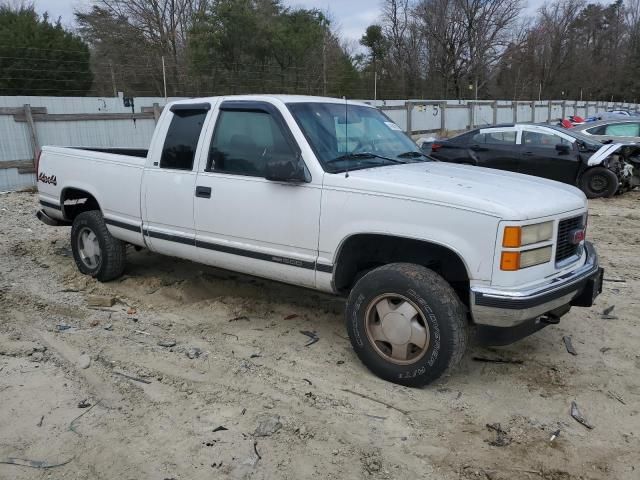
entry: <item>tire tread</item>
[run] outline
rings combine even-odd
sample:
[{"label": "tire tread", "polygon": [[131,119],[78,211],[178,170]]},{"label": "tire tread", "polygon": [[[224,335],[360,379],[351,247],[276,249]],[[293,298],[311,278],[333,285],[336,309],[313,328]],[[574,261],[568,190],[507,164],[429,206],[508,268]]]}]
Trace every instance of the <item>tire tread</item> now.
[{"label": "tire tread", "polygon": [[[608,198],[614,195],[618,191],[619,185],[619,181],[615,173],[607,168],[598,166],[589,169],[584,172],[580,180],[580,187],[587,197],[591,199],[598,198]],[[609,188],[602,193],[595,193],[590,190],[589,185],[589,180],[591,176],[598,173],[601,173],[610,179],[610,183]]]},{"label": "tire tread", "polygon": [[98,210],[91,210],[80,213],[74,220],[72,228],[72,248],[74,252],[74,257],[79,268],[83,273],[87,273],[77,255],[74,237],[75,231],[80,228],[80,223],[85,222],[92,228],[98,237],[101,244],[102,254],[102,261],[98,270],[92,273],[88,273],[102,282],[107,282],[121,276],[124,271],[126,264],[126,246],[124,242],[112,236],[108,229],[101,212]]},{"label": "tire tread", "polygon": [[[446,280],[432,270],[420,265],[405,263],[392,263],[377,268],[366,274],[356,283],[348,300],[346,311],[348,324],[350,315],[353,310],[356,295],[364,286],[363,282],[368,282],[372,280],[372,275],[379,276],[385,276],[391,274],[398,274],[421,286],[423,291],[427,288],[432,298],[438,298],[445,307],[450,333],[449,346],[450,344],[451,355],[445,368],[440,370],[428,370],[423,374],[417,377],[396,382],[408,386],[418,387],[425,385],[450,372],[459,364],[465,353],[469,340],[469,332],[465,307],[456,293]],[[361,360],[365,360],[353,341],[352,342],[357,353]]]}]

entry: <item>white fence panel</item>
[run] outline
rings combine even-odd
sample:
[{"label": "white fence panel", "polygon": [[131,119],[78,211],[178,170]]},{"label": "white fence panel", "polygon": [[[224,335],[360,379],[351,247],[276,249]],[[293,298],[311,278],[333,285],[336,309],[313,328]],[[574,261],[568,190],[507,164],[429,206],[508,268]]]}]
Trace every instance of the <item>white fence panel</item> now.
[{"label": "white fence panel", "polygon": [[505,101],[498,101],[497,104],[498,111],[497,114],[497,124],[510,123],[514,123],[514,118],[513,114],[514,112],[511,102]]},{"label": "white fence panel", "polygon": [[412,131],[417,132],[439,130],[441,127],[442,109],[440,104],[415,104],[411,112],[412,116],[411,126],[412,124]]},{"label": "white fence panel", "polygon": [[[128,115],[133,113],[132,108],[124,106],[124,99],[121,95],[117,97],[74,97],[0,96],[0,191],[18,189],[35,184],[35,176],[31,172],[34,153],[30,126],[24,113],[24,106],[29,104],[33,112],[35,131],[38,145],[102,147],[148,148],[155,126],[153,107],[155,103],[162,108],[166,99],[157,97],[138,97],[133,99],[135,112],[138,117],[134,122]],[[554,122],[561,118],[576,115],[587,117],[611,109],[623,109],[638,110],[638,105],[595,102],[552,101],[550,110],[548,101],[537,101],[532,113],[532,102],[516,102],[501,100],[496,102],[457,100],[424,100],[365,101],[379,108],[401,128],[409,133],[417,135],[444,130],[453,133],[468,129],[472,126],[484,126],[496,123],[531,122],[546,122],[550,119]],[[46,117],[52,115],[76,115],[75,119],[63,117]],[[95,115],[105,114],[103,118],[94,119]],[[108,115],[120,115],[116,120]]]},{"label": "white fence panel", "polygon": [[[0,115],[0,162],[30,158],[31,154],[31,150],[28,127],[26,123],[15,123],[12,116]],[[0,191],[2,188],[0,183],[0,185]]]},{"label": "white fence panel", "polygon": [[391,110],[382,108],[382,111],[395,123],[404,131],[408,130],[407,129],[407,117],[406,110],[402,109],[393,109]]},{"label": "white fence panel", "polygon": [[479,126],[492,125],[493,121],[494,110],[492,104],[480,104],[475,106],[474,117],[474,122],[475,126]]},{"label": "white fence panel", "polygon": [[148,148],[155,126],[154,120],[140,119],[134,120],[102,120],[41,122],[37,123],[38,135],[41,145],[64,146],[97,147]]}]

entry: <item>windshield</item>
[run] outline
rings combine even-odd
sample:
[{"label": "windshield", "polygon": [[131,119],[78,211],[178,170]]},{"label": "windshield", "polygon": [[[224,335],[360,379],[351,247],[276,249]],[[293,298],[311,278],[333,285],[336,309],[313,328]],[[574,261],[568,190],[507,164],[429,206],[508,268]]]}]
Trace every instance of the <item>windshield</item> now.
[{"label": "windshield", "polygon": [[287,105],[293,116],[309,142],[325,171],[332,173],[359,169],[429,160],[403,131],[379,110],[370,107],[332,103],[292,103]]}]

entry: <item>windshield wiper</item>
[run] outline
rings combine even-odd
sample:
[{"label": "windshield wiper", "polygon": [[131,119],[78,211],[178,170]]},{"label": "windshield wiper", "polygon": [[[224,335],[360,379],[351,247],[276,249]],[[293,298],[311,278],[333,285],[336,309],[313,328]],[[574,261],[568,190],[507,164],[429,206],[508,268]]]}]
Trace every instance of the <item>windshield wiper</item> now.
[{"label": "windshield wiper", "polygon": [[429,158],[427,155],[421,152],[417,151],[407,151],[396,156],[399,158],[415,158],[422,157]]},{"label": "windshield wiper", "polygon": [[370,152],[355,152],[342,155],[333,159],[331,159],[325,162],[327,164],[335,163],[341,161],[353,159],[357,159],[378,158],[392,162],[402,164],[407,163],[400,160],[395,159]]}]

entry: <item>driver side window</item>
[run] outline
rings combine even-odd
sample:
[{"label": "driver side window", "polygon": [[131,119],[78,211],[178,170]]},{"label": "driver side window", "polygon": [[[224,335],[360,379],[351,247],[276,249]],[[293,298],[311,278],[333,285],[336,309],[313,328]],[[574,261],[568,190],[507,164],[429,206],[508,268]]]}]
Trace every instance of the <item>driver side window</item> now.
[{"label": "driver side window", "polygon": [[212,171],[238,175],[265,177],[266,160],[275,155],[282,156],[295,154],[287,141],[281,128],[269,113],[257,111],[244,111],[222,110],[219,114],[210,148],[207,166],[207,171]]},{"label": "driver side window", "polygon": [[567,145],[571,145],[571,143],[565,139],[557,135],[547,133],[523,130],[522,135],[522,144],[529,147],[545,148],[554,149],[558,144]]}]

